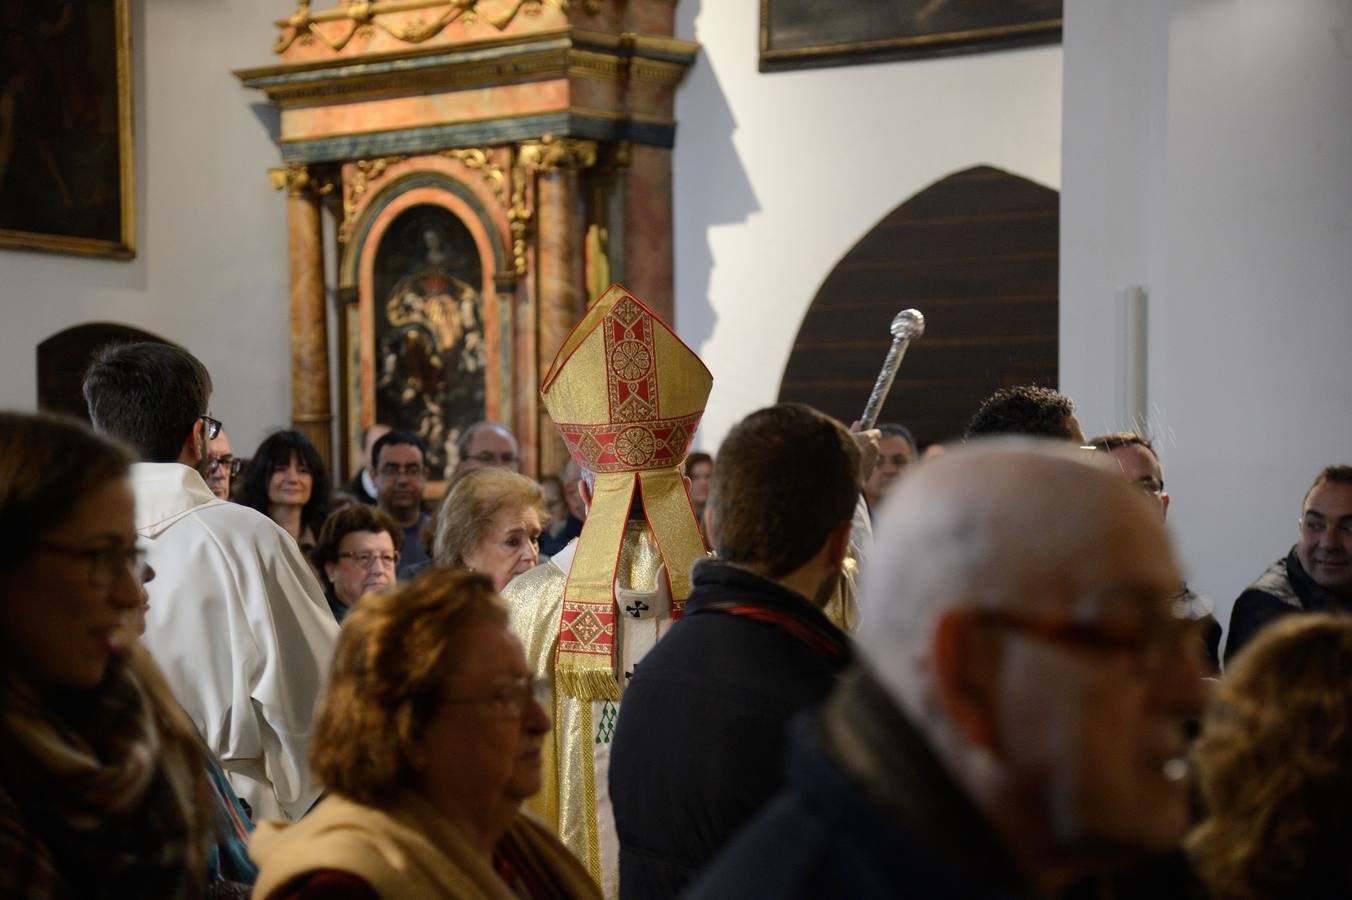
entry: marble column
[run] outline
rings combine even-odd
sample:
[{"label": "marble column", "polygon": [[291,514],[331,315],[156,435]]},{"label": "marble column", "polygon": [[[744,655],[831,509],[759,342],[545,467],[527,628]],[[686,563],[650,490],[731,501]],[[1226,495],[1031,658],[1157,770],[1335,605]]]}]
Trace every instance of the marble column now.
[{"label": "marble column", "polygon": [[[586,308],[585,231],[584,199],[580,187],[580,171],[596,163],[597,146],[592,140],[548,139],[540,142],[528,142],[521,147],[521,161],[537,174],[535,205],[538,330],[537,349],[537,372],[543,376],[561,345]],[[538,471],[540,475],[560,472],[569,455],[542,405],[539,412]]]},{"label": "marble column", "polygon": [[293,427],[311,440],[337,480],[331,437],[333,419],[330,392],[330,376],[323,261],[320,189],[305,166],[293,165],[286,170],[290,287],[290,336]]}]

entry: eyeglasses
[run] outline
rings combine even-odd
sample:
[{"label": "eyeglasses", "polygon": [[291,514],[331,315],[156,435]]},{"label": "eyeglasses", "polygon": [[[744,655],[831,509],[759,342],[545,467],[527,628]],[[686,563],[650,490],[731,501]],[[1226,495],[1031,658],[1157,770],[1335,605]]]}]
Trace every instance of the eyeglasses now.
[{"label": "eyeglasses", "polygon": [[382,568],[394,568],[399,561],[401,555],[397,552],[391,553],[382,553],[343,551],[337,554],[338,558],[350,560],[363,569],[369,568],[373,562],[378,562]]},{"label": "eyeglasses", "polygon": [[205,423],[207,440],[213,440],[218,436],[223,426],[221,421],[207,415],[201,415],[198,418]]},{"label": "eyeglasses", "polygon": [[377,472],[380,477],[393,478],[403,475],[410,478],[415,478],[421,476],[424,471],[424,465],[411,463],[402,466],[392,463],[388,463],[380,466]]},{"label": "eyeglasses", "polygon": [[[1314,537],[1322,535],[1329,529],[1330,525],[1324,516],[1312,513],[1307,513],[1298,519],[1301,530],[1304,534]],[[1341,517],[1334,527],[1340,536],[1345,538],[1352,537],[1352,517]]]},{"label": "eyeglasses", "polygon": [[145,550],[139,547],[127,547],[116,545],[100,547],[77,547],[53,542],[41,541],[35,545],[41,550],[86,559],[90,562],[89,583],[92,588],[105,589],[113,585],[123,573],[129,573],[138,585],[142,583],[146,567]]},{"label": "eyeglasses", "polygon": [[1043,641],[1090,652],[1127,655],[1132,658],[1140,675],[1149,677],[1158,674],[1176,655],[1176,651],[1183,646],[1187,652],[1197,653],[1201,645],[1203,622],[1181,615],[1181,610],[1138,626],[1101,623],[1082,623],[1063,620],[1039,619],[1004,611],[984,610],[976,613],[980,619],[996,626],[1012,629]]},{"label": "eyeglasses", "polygon": [[482,452],[470,455],[465,458],[475,461],[485,465],[491,465],[495,463],[500,463],[504,465],[509,465],[516,464],[521,458],[514,453],[508,451],[500,454],[489,451],[482,451]]},{"label": "eyeglasses", "polygon": [[515,679],[511,686],[505,686],[485,696],[462,698],[445,698],[442,703],[456,705],[488,705],[496,715],[502,718],[519,718],[524,715],[532,701],[547,710],[552,692],[552,683],[548,680],[539,680],[532,678]]},{"label": "eyeglasses", "polygon": [[232,455],[217,457],[210,457],[208,464],[208,474],[214,474],[220,469],[224,469],[231,478],[238,476],[242,468],[243,460],[236,458]]}]

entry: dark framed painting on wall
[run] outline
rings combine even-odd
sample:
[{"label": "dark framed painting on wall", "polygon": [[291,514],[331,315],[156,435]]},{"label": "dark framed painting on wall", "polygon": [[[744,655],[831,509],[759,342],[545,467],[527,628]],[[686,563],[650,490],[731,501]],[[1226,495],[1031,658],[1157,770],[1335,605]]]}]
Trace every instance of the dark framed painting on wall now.
[{"label": "dark framed painting on wall", "polygon": [[1063,0],[761,0],[759,65],[761,72],[925,57],[1054,42],[1060,40]]},{"label": "dark framed painting on wall", "polygon": [[380,242],[374,266],[374,340],[377,363],[375,420],[417,434],[425,441],[429,477],[435,481],[450,479],[457,460],[448,457],[448,448],[457,443],[465,427],[486,418],[487,339],[485,331],[483,298],[477,286],[483,283],[482,263],[474,239],[462,220],[444,207],[425,204],[410,207],[393,220]]},{"label": "dark framed painting on wall", "polygon": [[0,20],[0,246],[124,258],[133,257],[135,246],[134,187],[129,0],[6,0]]}]

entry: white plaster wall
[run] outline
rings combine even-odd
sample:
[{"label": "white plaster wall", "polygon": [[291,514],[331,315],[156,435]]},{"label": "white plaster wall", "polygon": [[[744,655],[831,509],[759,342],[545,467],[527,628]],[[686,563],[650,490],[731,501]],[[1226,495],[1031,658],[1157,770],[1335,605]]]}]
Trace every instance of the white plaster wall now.
[{"label": "white plaster wall", "polygon": [[1113,291],[1127,283],[1148,288],[1151,323],[1147,365],[1152,414],[1173,502],[1169,516],[1195,587],[1214,598],[1223,624],[1238,592],[1293,543],[1302,494],[1319,467],[1352,460],[1352,173],[1352,6],[1342,0],[1196,2],[1192,0],[1144,0],[1138,5],[1109,0],[1067,0],[1066,17],[1065,127],[1061,275],[1061,376],[1063,388],[1077,400],[1086,430],[1123,424],[1115,400],[1116,345]]},{"label": "white plaster wall", "polygon": [[675,154],[676,325],[680,335],[698,351],[716,378],[697,442],[714,449],[728,429],[750,411],[774,402],[793,340],[815,292],[837,262],[878,220],[918,191],[954,172],[986,163],[1054,188],[1060,188],[1061,47],[1054,46],[938,59],[760,74],[757,70],[758,4],[723,0],[682,0],[677,9],[677,36],[701,42],[703,51],[677,94],[678,133]]},{"label": "white plaster wall", "polygon": [[0,249],[0,407],[30,409],[36,406],[36,344],[71,325],[94,321],[126,322],[184,345],[205,362],[215,381],[213,412],[223,419],[236,447],[247,453],[268,429],[290,421],[285,196],[271,190],[265,173],[280,160],[269,134],[270,114],[257,115],[250,109],[262,96],[240,86],[230,70],[268,63],[271,20],[285,13],[288,4],[266,0],[217,0],[211,3],[185,3],[180,0],[138,0],[132,4],[136,173],[137,257],[127,262]]}]

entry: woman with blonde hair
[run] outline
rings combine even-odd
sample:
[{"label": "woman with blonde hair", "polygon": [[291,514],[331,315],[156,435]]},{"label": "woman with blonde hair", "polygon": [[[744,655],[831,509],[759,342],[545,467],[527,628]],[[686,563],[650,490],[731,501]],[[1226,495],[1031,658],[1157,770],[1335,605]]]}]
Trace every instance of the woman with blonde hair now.
[{"label": "woman with blonde hair", "polygon": [[1293,897],[1348,896],[1352,888],[1352,766],[1352,617],[1315,614],[1289,617],[1270,626],[1227,667],[1194,750],[1207,817],[1189,837],[1188,850],[1212,900],[1261,900]]},{"label": "woman with blonde hair", "polygon": [[486,467],[467,471],[453,483],[438,512],[433,547],[433,557],[437,565],[466,568],[485,574],[491,579],[494,590],[500,591],[516,576],[536,566],[539,561],[539,541],[542,530],[543,492],[538,484],[526,477],[502,468]]},{"label": "woman with blonde hair", "polygon": [[330,793],[310,815],[295,824],[262,823],[250,848],[261,869],[254,896],[266,900],[337,897],[426,898],[600,898],[586,870],[548,830],[520,813],[521,803],[540,789],[542,751],[551,720],[536,697],[543,686],[532,679],[519,641],[508,631],[506,611],[486,576],[434,568],[407,583],[366,596],[346,619],[332,666],[328,693],[317,721],[311,752],[312,770]]},{"label": "woman with blonde hair", "polygon": [[200,898],[206,886],[212,802],[204,775],[202,749],[192,724],[173,700],[166,683],[134,636],[134,617],[143,604],[144,555],[136,545],[129,452],[78,423],[53,416],[0,412],[0,567],[7,584],[0,600],[0,855],[0,896],[38,897]]}]

